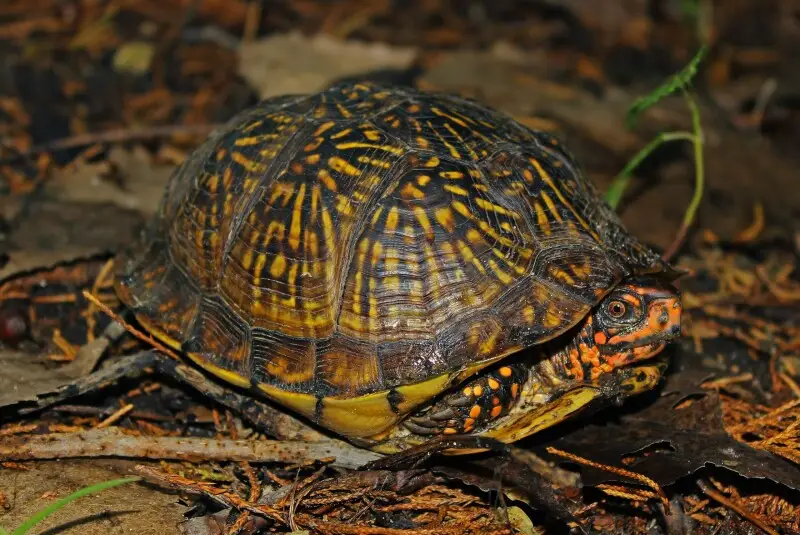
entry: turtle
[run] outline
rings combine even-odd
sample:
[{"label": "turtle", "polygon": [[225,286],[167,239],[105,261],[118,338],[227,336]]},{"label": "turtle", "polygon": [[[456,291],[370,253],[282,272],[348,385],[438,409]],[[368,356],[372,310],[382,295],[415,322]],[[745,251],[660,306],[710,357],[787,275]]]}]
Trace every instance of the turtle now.
[{"label": "turtle", "polygon": [[681,298],[674,282],[680,274],[651,248],[631,235],[556,135],[529,128],[500,111],[459,95],[363,81],[342,81],[315,93],[269,97],[240,113],[209,136],[171,176],[155,216],[116,260],[115,288],[122,302],[149,333],[231,388],[243,390],[365,448],[384,453],[397,452],[447,435],[474,435],[511,443],[573,416],[599,397],[620,398],[654,388],[664,368],[655,357],[680,333]]}]

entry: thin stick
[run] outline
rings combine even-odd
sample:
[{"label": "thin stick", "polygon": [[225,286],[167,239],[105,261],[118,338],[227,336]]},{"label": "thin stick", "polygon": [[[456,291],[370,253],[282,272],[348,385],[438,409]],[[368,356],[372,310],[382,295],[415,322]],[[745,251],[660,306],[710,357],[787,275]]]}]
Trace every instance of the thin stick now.
[{"label": "thin stick", "polygon": [[262,0],[250,0],[247,5],[245,23],[243,33],[243,41],[247,43],[252,42],[258,34],[263,11]]},{"label": "thin stick", "polygon": [[176,353],[154,338],[140,331],[125,321],[117,314],[102,302],[88,290],[83,290],[83,296],[113,320],[121,324],[127,331],[140,340],[149,344],[156,349],[168,355],[177,361],[180,361],[180,357]]},{"label": "thin stick", "polygon": [[108,428],[70,433],[58,433],[38,435],[14,435],[0,438],[0,462],[52,459],[114,457],[162,460],[169,459],[185,461],[228,461],[273,462],[312,462],[323,458],[335,457],[333,464],[344,468],[355,469],[382,456],[341,441],[329,440],[318,442],[303,442],[297,441],[212,439],[189,437],[159,437],[126,435],[116,428]]},{"label": "thin stick", "polygon": [[134,405],[129,403],[118,410],[94,427],[97,429],[107,428],[119,420],[134,409]]},{"label": "thin stick", "polygon": [[274,520],[283,524],[287,524],[280,511],[267,504],[253,504],[233,493],[220,488],[214,482],[192,480],[177,474],[160,471],[150,466],[139,465],[134,469],[141,474],[149,481],[170,489],[186,493],[203,494],[215,502],[244,510],[253,511],[260,515]]},{"label": "thin stick", "polygon": [[750,512],[740,505],[734,502],[710,486],[705,481],[698,479],[696,483],[701,490],[707,495],[740,515],[740,516],[749,521],[757,527],[770,535],[779,535],[779,533],[768,525],[764,523],[761,519],[757,518]]},{"label": "thin stick", "polygon": [[[140,465],[135,468],[147,481],[184,493],[201,494],[221,505],[253,513],[259,516],[271,519],[284,525],[289,525],[284,509],[264,503],[256,503],[243,499],[237,494],[220,488],[214,483],[191,480],[176,474],[168,474],[147,466]],[[485,530],[477,531],[474,526],[458,525],[446,526],[441,524],[432,528],[392,528],[335,522],[302,512],[296,516],[299,530],[308,528],[314,533],[346,535],[460,535],[466,533],[485,533],[509,535],[510,531],[504,527],[490,532]],[[359,489],[363,493],[365,489]]]},{"label": "thin stick", "polygon": [[117,129],[104,132],[82,134],[56,140],[32,147],[26,151],[11,155],[0,159],[0,164],[8,164],[45,152],[51,152],[92,145],[99,143],[117,143],[131,141],[140,141],[182,134],[195,135],[207,135],[214,129],[220,126],[219,124],[211,124],[189,125],[179,124],[181,125],[168,125],[137,129]]},{"label": "thin stick", "polygon": [[667,512],[670,512],[669,500],[659,485],[652,479],[644,475],[621,468],[602,464],[553,447],[547,447],[547,451],[552,454],[566,458],[574,462],[633,479],[651,488],[654,492],[661,500]]},{"label": "thin stick", "polygon": [[794,379],[784,372],[780,372],[779,376],[787,385],[791,389],[794,394],[796,398],[800,399],[800,387]]}]

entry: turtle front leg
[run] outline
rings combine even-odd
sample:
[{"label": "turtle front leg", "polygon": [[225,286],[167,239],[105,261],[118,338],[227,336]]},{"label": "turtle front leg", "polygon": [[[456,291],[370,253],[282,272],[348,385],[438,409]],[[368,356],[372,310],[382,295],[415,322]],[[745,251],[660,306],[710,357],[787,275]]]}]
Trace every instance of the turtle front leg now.
[{"label": "turtle front leg", "polygon": [[403,424],[412,433],[423,436],[477,433],[491,426],[492,422],[506,414],[518,402],[522,386],[529,375],[529,367],[521,362],[515,362],[484,371],[445,395],[436,402],[408,418]]}]

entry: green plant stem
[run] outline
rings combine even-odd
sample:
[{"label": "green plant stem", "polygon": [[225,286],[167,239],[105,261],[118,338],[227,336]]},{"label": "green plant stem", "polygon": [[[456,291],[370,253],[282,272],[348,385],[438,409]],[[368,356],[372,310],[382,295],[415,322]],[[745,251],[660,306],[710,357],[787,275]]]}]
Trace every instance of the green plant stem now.
[{"label": "green plant stem", "polygon": [[662,256],[664,260],[668,260],[677,252],[684,240],[688,232],[689,227],[693,224],[697,211],[702,200],[704,187],[704,173],[703,132],[699,110],[695,101],[687,91],[684,95],[691,112],[694,133],[692,139],[694,150],[695,172],[695,183],[693,195],[690,203],[685,213],[682,224],[675,239]]},{"label": "green plant stem", "polygon": [[694,141],[696,135],[691,132],[685,131],[678,131],[676,132],[663,132],[659,134],[633,157],[613,180],[606,193],[606,200],[613,209],[616,209],[627,187],[633,172],[649,155],[663,143],[679,140],[683,140]]},{"label": "green plant stem", "polygon": [[[140,477],[129,477],[114,480],[106,481],[80,489],[72,494],[58,500],[38,511],[10,534],[11,535],[23,535],[33,527],[47,517],[75,500],[84,496],[96,493],[120,485],[140,480]],[[0,528],[0,535],[9,535],[8,532]]]}]

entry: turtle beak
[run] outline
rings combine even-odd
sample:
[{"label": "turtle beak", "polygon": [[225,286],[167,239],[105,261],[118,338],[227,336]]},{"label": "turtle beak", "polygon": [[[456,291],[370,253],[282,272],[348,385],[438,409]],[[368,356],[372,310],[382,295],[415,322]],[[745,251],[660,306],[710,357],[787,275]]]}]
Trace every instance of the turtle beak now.
[{"label": "turtle beak", "polygon": [[645,295],[645,301],[648,312],[646,319],[638,331],[640,344],[658,340],[667,342],[679,338],[681,331],[681,320],[682,308],[680,298],[676,293],[664,295]]}]

